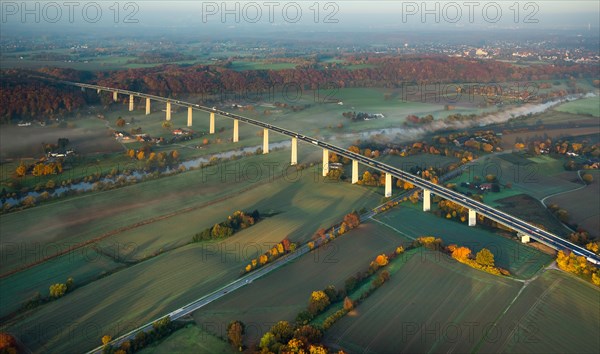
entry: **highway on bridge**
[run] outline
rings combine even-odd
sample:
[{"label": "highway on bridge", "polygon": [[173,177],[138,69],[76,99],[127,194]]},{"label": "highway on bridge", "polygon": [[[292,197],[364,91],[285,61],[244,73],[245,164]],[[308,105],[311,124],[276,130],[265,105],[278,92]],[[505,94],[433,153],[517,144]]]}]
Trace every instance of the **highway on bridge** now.
[{"label": "highway on bridge", "polygon": [[139,97],[172,104],[210,113],[214,113],[227,118],[234,119],[259,127],[271,130],[284,135],[304,141],[335,153],[340,156],[355,160],[373,169],[389,174],[398,179],[407,181],[420,188],[428,190],[434,194],[470,209],[474,210],[485,217],[504,225],[518,232],[526,235],[556,250],[568,249],[578,255],[586,257],[589,261],[595,264],[600,264],[600,257],[594,253],[582,247],[544,230],[538,228],[520,219],[489,206],[483,203],[469,198],[459,193],[394,167],[363,156],[320,140],[266,123],[228,112],[196,104],[138,92],[82,83],[59,81],[65,84],[79,87],[112,92]]}]

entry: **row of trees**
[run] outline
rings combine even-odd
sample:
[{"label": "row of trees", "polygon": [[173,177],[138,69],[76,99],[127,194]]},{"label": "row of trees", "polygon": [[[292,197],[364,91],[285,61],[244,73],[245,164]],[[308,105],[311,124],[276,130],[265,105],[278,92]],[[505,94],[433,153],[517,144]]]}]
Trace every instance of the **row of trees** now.
[{"label": "row of trees", "polygon": [[133,339],[124,341],[119,347],[114,347],[109,344],[112,339],[111,335],[104,335],[101,339],[103,346],[102,354],[125,354],[134,353],[161,339],[166,337],[181,327],[182,325],[172,321],[168,316],[154,322],[150,331],[146,332],[138,332]]},{"label": "row of trees", "polygon": [[63,167],[61,161],[47,161],[45,162],[38,162],[32,165],[28,165],[23,162],[21,162],[15,171],[16,177],[23,177],[30,173],[34,176],[44,176],[48,175],[59,174],[63,172]]},{"label": "row of trees", "polygon": [[286,237],[285,239],[275,245],[268,251],[262,254],[258,257],[253,259],[248,263],[244,269],[244,272],[248,273],[256,269],[261,267],[266,264],[272,262],[277,259],[290,252],[294,252],[297,247],[295,243],[291,243]]},{"label": "row of trees", "polygon": [[360,216],[357,211],[353,211],[345,215],[343,221],[339,224],[331,228],[329,232],[322,228],[318,230],[312,237],[312,241],[308,242],[308,247],[312,250],[332,240],[336,237],[344,234],[352,229],[357,228],[360,224]]},{"label": "row of trees", "polygon": [[138,150],[130,149],[127,150],[127,156],[132,159],[136,159],[140,161],[147,160],[148,162],[155,163],[155,165],[160,165],[161,163],[172,164],[179,160],[179,151],[175,150],[168,152],[162,152],[156,153],[151,151],[149,147],[145,147]]},{"label": "row of trees", "polygon": [[[405,251],[400,245],[394,252],[389,255],[382,254],[378,256],[370,264],[367,270],[347,279],[345,289],[337,291],[333,284],[322,290],[314,291],[311,293],[306,310],[299,313],[296,318],[297,326],[306,326],[317,316],[336,304],[342,301],[342,307],[328,316],[323,320],[322,329],[324,331],[328,329],[337,321],[351,311],[369,296],[378,288],[390,279],[390,273],[386,270],[378,271],[382,268],[388,265],[390,260]],[[359,295],[357,300],[352,300],[348,295],[356,290],[363,283],[370,279],[371,285]]]},{"label": "row of trees", "polygon": [[583,278],[597,286],[600,287],[600,269],[588,262],[584,256],[576,256],[573,252],[565,251],[559,251],[556,259],[558,267],[563,270]]},{"label": "row of trees", "polygon": [[197,242],[215,239],[222,239],[228,237],[241,230],[250,227],[260,220],[260,214],[258,210],[254,210],[253,212],[249,213],[241,211],[235,211],[232,215],[228,216],[226,220],[202,231],[194,235],[192,239],[193,242]]}]

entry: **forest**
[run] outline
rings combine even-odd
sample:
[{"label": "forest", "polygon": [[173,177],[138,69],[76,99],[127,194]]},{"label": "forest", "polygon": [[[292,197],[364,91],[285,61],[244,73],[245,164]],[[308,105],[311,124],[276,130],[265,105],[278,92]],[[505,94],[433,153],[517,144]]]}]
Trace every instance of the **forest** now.
[{"label": "forest", "polygon": [[[579,64],[517,66],[493,60],[480,60],[439,56],[415,57],[366,57],[353,58],[354,62],[371,64],[375,67],[351,70],[343,68],[323,69],[314,64],[300,65],[293,69],[236,71],[229,69],[225,66],[201,65],[187,66],[167,64],[155,67],[115,71],[87,72],[70,69],[44,68],[37,71],[11,70],[2,72],[0,118],[3,123],[15,120],[30,120],[41,114],[51,117],[69,112],[86,104],[98,100],[97,95],[58,85],[38,78],[42,76],[80,82],[93,83],[105,86],[143,92],[168,97],[184,93],[189,94],[211,95],[234,92],[261,92],[270,88],[293,84],[303,89],[316,89],[325,85],[338,88],[351,87],[376,87],[397,88],[407,84],[442,83],[480,83],[566,79],[592,77],[596,72],[596,66]],[[104,105],[109,103],[110,97],[102,97]]]}]

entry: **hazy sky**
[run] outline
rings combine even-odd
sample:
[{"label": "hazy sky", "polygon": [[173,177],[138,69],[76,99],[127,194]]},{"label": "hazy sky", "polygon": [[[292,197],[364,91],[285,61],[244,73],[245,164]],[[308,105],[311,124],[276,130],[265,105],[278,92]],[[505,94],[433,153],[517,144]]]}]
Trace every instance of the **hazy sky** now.
[{"label": "hazy sky", "polygon": [[209,31],[222,30],[245,33],[253,31],[286,30],[310,31],[387,30],[474,30],[503,28],[518,29],[570,29],[599,31],[600,1],[554,1],[550,0],[536,1],[499,0],[491,1],[460,0],[456,1],[357,1],[353,0],[339,1],[281,1],[277,0],[253,1],[82,1],[27,1],[24,9],[22,1],[3,1],[1,3],[1,22],[2,32],[17,34],[21,31],[28,32],[57,30],[62,32],[72,30],[92,33],[102,28],[125,29],[145,31],[164,28],[191,28]]}]

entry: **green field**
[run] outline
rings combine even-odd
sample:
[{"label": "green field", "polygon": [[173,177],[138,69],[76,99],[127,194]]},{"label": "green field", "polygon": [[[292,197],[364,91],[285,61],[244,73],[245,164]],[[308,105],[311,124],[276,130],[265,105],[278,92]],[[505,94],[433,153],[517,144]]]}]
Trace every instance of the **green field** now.
[{"label": "green field", "polygon": [[529,158],[521,153],[504,153],[496,155],[487,156],[469,165],[469,169],[461,175],[448,182],[459,184],[458,189],[465,192],[470,190],[460,187],[460,182],[472,182],[475,177],[479,177],[481,181],[485,181],[486,174],[494,174],[502,185],[510,183],[512,188],[502,188],[499,193],[487,192],[484,196],[484,201],[491,206],[498,206],[496,200],[520,194],[527,194],[537,199],[541,199],[552,194],[572,190],[581,185],[566,178],[562,175],[565,171],[563,167],[564,161],[547,156],[541,156],[533,158]]},{"label": "green field", "polygon": [[227,324],[233,320],[240,320],[246,324],[247,334],[246,344],[249,345],[258,341],[264,332],[268,331],[271,325],[280,320],[294,321],[296,315],[306,307],[312,291],[319,290],[333,284],[338,289],[343,288],[345,279],[359,271],[364,271],[378,254],[392,252],[398,245],[411,242],[397,233],[376,223],[368,222],[292,263],[265,276],[194,313],[195,321],[204,328],[212,327],[215,335],[224,336]]},{"label": "green field", "polygon": [[9,277],[0,280],[0,318],[18,309],[25,302],[31,299],[38,291],[43,298],[49,296],[49,286],[56,283],[65,283],[69,276],[73,278],[76,286],[93,281],[104,274],[123,266],[123,265],[106,256],[99,254],[90,246],[57,258],[47,262],[41,266],[26,270]]},{"label": "green field", "polygon": [[[381,197],[365,188],[358,187],[352,188],[345,184],[314,183],[312,175],[306,175],[300,182],[291,182],[281,179],[258,187],[237,197],[188,213],[185,218],[164,221],[136,234],[117,235],[116,239],[124,244],[134,243],[140,256],[170,243],[186,243],[195,232],[222,220],[235,209],[276,211],[280,213],[236,234],[222,242],[194,244],[181,247],[113,274],[82,287],[63,298],[45,305],[28,314],[26,318],[8,328],[33,350],[38,352],[44,344],[51,351],[73,350],[80,351],[89,349],[96,344],[98,338],[68,337],[68,329],[64,327],[56,332],[45,333],[38,339],[27,334],[33,326],[48,326],[59,321],[66,323],[77,323],[79,329],[91,323],[98,324],[113,336],[142,323],[158,317],[234,280],[249,260],[266,251],[270,246],[286,237],[296,242],[307,241],[318,227],[326,227],[339,220],[353,208],[374,207]],[[171,204],[166,199],[155,194],[161,204],[133,202],[134,212],[130,215],[113,216],[109,219],[97,220],[97,227],[115,227],[118,222],[131,224],[134,215],[157,215],[169,209],[162,209],[163,203]],[[185,194],[176,196],[171,205],[180,208],[186,204]],[[88,220],[86,228],[82,224],[79,236],[88,235],[92,222]],[[150,198],[151,192],[143,192],[139,197]],[[167,179],[174,183],[171,193],[176,189],[175,177]],[[141,205],[146,205],[149,209],[141,210]]]},{"label": "green field", "polygon": [[237,71],[260,70],[273,70],[290,69],[294,69],[297,65],[293,63],[267,63],[260,61],[233,61],[230,69]]},{"label": "green field", "polygon": [[576,224],[589,232],[591,236],[596,238],[600,236],[600,207],[597,206],[600,205],[600,171],[596,170],[588,170],[581,173],[588,173],[592,175],[594,179],[592,183],[580,189],[574,191],[561,194],[551,197],[546,200],[546,205],[557,204],[561,208],[566,209],[569,214],[569,221]]},{"label": "green field", "polygon": [[235,352],[229,344],[222,340],[210,334],[206,331],[193,324],[188,324],[186,327],[178,330],[160,342],[152,345],[138,352],[140,354],[184,353],[200,353],[223,354],[233,354]]},{"label": "green field", "polygon": [[[237,161],[186,172],[166,178],[162,178],[103,192],[88,193],[75,197],[53,201],[33,208],[0,216],[3,232],[3,244],[37,245],[41,247],[53,246],[53,248],[62,249],[70,242],[81,242],[130,225],[155,217],[172,213],[183,208],[207,206],[218,199],[236,195],[250,186],[269,183],[274,176],[280,177],[288,165],[289,151],[277,151],[267,155],[253,156]],[[0,267],[2,273],[19,267],[38,257],[39,252],[6,255],[6,261]],[[314,170],[305,170],[298,176],[303,176],[308,181],[312,181]],[[273,163],[276,169],[270,177],[267,163]],[[220,210],[220,220],[234,210]],[[279,187],[293,187],[294,184],[283,180]],[[294,172],[290,168],[288,181],[295,178]],[[310,157],[310,152],[305,150],[299,157]],[[211,225],[217,220],[211,219],[204,227]],[[254,200],[264,200],[264,194]],[[225,171],[234,171],[227,175]]]},{"label": "green field", "polygon": [[[549,353],[598,353],[600,345],[600,290],[592,285],[564,272],[555,270],[550,270],[545,272],[538,278],[528,285],[507,313],[498,322],[498,328],[503,329],[501,337],[494,341],[483,341],[478,352]],[[496,334],[490,333],[490,340]]]},{"label": "green field", "polygon": [[583,115],[590,115],[596,117],[600,117],[600,98],[596,96],[597,97],[592,97],[581,99],[575,101],[564,103],[554,109],[557,111]]},{"label": "green field", "polygon": [[375,217],[375,219],[406,236],[414,238],[425,235],[442,238],[445,245],[454,244],[469,247],[474,254],[482,248],[487,248],[495,255],[496,265],[507,269],[516,277],[526,279],[530,277],[551,261],[552,257],[533,248],[524,245],[513,239],[509,239],[478,227],[473,228],[455,221],[446,220],[431,214],[422,212],[420,204],[412,205],[404,203],[398,207]]},{"label": "green field", "polygon": [[335,348],[340,347],[349,352],[450,352],[471,352],[483,334],[486,326],[494,321],[510,303],[520,287],[520,283],[513,280],[491,275],[468,267],[453,260],[447,256],[433,251],[422,251],[406,259],[401,257],[395,262],[399,269],[392,274],[391,279],[354,310],[331,327],[325,334],[325,343]]}]

